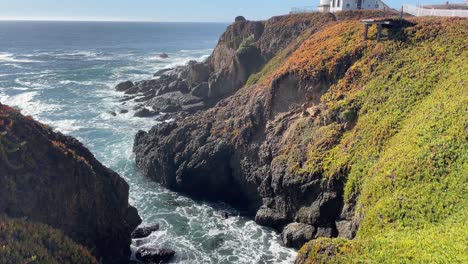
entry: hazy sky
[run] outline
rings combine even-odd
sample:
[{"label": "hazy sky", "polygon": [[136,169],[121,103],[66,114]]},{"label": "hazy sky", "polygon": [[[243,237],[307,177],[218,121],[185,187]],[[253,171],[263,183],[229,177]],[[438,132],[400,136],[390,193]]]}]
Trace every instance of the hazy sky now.
[{"label": "hazy sky", "polygon": [[[53,20],[119,20],[142,21],[190,21],[199,22],[204,21],[231,22],[236,15],[243,15],[247,18],[253,20],[264,19],[276,15],[288,13],[293,6],[317,6],[320,0],[0,0],[0,19]],[[444,2],[441,0],[384,0],[389,6],[399,8],[403,3],[420,4]]]}]

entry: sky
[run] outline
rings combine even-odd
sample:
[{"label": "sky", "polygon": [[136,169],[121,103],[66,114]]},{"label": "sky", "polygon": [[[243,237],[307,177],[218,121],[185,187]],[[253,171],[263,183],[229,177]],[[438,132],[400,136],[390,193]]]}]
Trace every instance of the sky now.
[{"label": "sky", "polygon": [[[170,22],[230,22],[238,15],[242,15],[251,20],[257,20],[266,19],[275,15],[287,14],[292,7],[317,6],[320,0],[0,0],[0,20],[80,20],[103,21],[147,21]],[[422,3],[429,4],[444,2],[443,0],[401,0],[384,0],[389,6],[399,9],[403,3],[416,4]]]}]

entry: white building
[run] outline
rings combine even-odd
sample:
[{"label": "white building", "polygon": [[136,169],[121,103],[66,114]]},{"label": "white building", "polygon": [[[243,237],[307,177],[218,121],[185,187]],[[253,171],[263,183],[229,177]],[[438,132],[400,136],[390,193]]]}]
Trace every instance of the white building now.
[{"label": "white building", "polygon": [[383,1],[379,0],[320,0],[320,4],[318,8],[319,12],[334,12],[352,10],[357,10],[361,9],[372,10],[389,8]]}]

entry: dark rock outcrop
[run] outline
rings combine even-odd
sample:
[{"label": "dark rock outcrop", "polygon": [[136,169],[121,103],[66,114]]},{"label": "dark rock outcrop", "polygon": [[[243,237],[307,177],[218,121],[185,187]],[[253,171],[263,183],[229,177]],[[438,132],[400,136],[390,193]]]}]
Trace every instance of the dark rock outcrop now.
[{"label": "dark rock outcrop", "polygon": [[152,111],[146,108],[143,108],[135,112],[134,117],[149,117],[157,115],[159,113],[156,111]]},{"label": "dark rock outcrop", "polygon": [[133,239],[138,239],[147,237],[152,233],[159,230],[160,227],[159,224],[156,224],[154,225],[139,227],[133,231],[131,235]]},{"label": "dark rock outcrop", "polygon": [[131,81],[124,81],[126,82],[119,83],[115,88],[115,90],[120,91],[125,91],[129,89],[133,86],[134,86],[134,83]]},{"label": "dark rock outcrop", "polygon": [[310,225],[298,223],[291,223],[284,228],[282,234],[281,233],[282,240],[285,246],[292,247],[298,249],[307,242],[313,239],[316,231],[314,227]]},{"label": "dark rock outcrop", "polygon": [[237,16],[235,19],[235,22],[243,22],[248,21],[244,18],[246,17],[241,16]]},{"label": "dark rock outcrop", "polygon": [[171,260],[174,256],[175,255],[175,251],[168,249],[157,249],[149,247],[143,246],[139,248],[138,249],[135,255],[136,259],[145,263],[166,263]]},{"label": "dark rock outcrop", "polygon": [[24,218],[34,222],[40,222],[60,230],[75,241],[87,247],[97,259],[107,263],[119,263],[127,260],[130,253],[131,233],[141,222],[136,209],[128,204],[128,198],[129,186],[119,175],[104,166],[76,139],[52,131],[49,127],[22,115],[17,111],[0,103],[0,213],[15,218]]},{"label": "dark rock outcrop", "polygon": [[[335,18],[331,14],[296,15],[294,20],[288,20],[288,16],[275,17],[267,21],[248,21],[242,17],[238,17],[234,23],[228,27],[226,31],[221,37],[211,56],[204,62],[189,61],[186,65],[168,69],[163,69],[154,74],[156,79],[137,82],[132,86],[119,86],[119,90],[132,95],[142,95],[134,100],[145,104],[161,111],[171,113],[170,118],[181,113],[192,113],[204,110],[214,105],[220,100],[234,93],[243,86],[251,75],[258,72],[275,55],[299,37],[303,32],[316,29],[314,23],[320,24],[331,21]],[[202,102],[183,104],[160,98],[166,94],[176,92],[195,96],[200,98]],[[154,101],[158,102],[155,108]],[[163,111],[167,108],[172,111]],[[166,102],[166,106],[160,105]]]},{"label": "dark rock outcrop", "polygon": [[[223,98],[214,107],[173,123],[159,125],[146,132],[139,132],[135,138],[134,149],[137,165],[145,175],[161,183],[168,188],[202,198],[225,201],[239,208],[249,211],[258,223],[276,228],[280,231],[290,223],[295,222],[308,226],[307,233],[287,229],[285,234],[291,246],[298,247],[301,242],[311,237],[339,235],[336,223],[340,218],[343,205],[343,180],[340,176],[322,180],[320,173],[297,172],[288,160],[281,157],[288,150],[287,146],[292,139],[296,122],[306,116],[313,122],[317,118],[317,114],[309,114],[308,109],[320,109],[320,98],[334,77],[323,71],[315,78],[307,79],[292,73],[276,76],[270,85],[258,84],[238,89],[273,56],[284,50],[294,51],[300,43],[293,42],[302,34],[311,34],[335,19],[329,14],[305,14],[291,17],[275,17],[266,22],[238,21],[228,28],[207,62],[212,72],[208,82],[208,98]],[[307,155],[306,145],[297,144],[299,158]],[[342,68],[334,74],[341,74],[351,62],[346,62]],[[340,232],[346,233],[349,226],[342,224]]]}]

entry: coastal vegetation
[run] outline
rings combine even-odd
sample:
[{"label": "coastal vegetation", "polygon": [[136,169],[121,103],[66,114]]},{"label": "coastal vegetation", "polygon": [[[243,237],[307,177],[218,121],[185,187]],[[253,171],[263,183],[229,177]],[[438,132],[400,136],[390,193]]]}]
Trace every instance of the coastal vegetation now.
[{"label": "coastal vegetation", "polygon": [[[117,85],[126,93],[144,95],[145,105],[153,110],[175,114],[147,132],[141,131],[136,135],[134,149],[137,165],[144,175],[160,182],[164,186],[199,198],[225,201],[254,216],[257,223],[279,229],[284,243],[300,249],[295,263],[468,263],[468,192],[468,93],[467,89],[468,71],[468,20],[459,18],[394,18],[381,41],[375,39],[376,28],[371,28],[365,41],[359,19],[382,15],[378,12],[351,11],[333,15],[320,13],[283,16],[260,22],[254,22],[239,18],[227,29],[209,60],[165,70],[158,79]],[[6,173],[0,179],[0,258],[16,263],[96,263],[96,258],[105,263],[116,263],[128,260],[131,233],[141,222],[136,210],[128,204],[129,187],[122,178],[101,164],[76,140],[56,132],[9,107],[0,104],[0,170]],[[154,249],[169,258],[175,255],[173,251]],[[153,250],[140,249],[140,256]]]},{"label": "coastal vegetation", "polygon": [[321,104],[326,110],[322,118],[330,122],[298,119],[302,124],[294,134],[309,146],[306,160],[299,161],[298,155],[302,154],[289,146],[284,152],[296,174],[319,173],[325,178],[344,177],[344,201],[355,205],[355,215],[360,227],[355,240],[332,239],[328,238],[311,241],[299,253],[307,255],[306,262],[316,263],[373,262],[377,263],[404,262],[434,263],[467,262],[466,247],[468,243],[467,219],[468,147],[467,118],[468,94],[466,90],[468,68],[466,35],[468,31],[468,23],[463,19],[424,18],[415,20],[415,26],[403,28],[404,39],[389,39],[379,42],[362,40],[362,32],[357,22],[342,22],[314,35],[299,48],[276,74],[293,73],[306,79],[328,77],[332,84],[321,98]]},{"label": "coastal vegetation", "polygon": [[54,131],[48,126],[36,121],[31,117],[24,116],[17,110],[0,103],[0,263],[96,263],[117,263],[128,260],[130,252],[131,233],[141,222],[136,209],[128,205],[128,185],[119,175],[104,166],[77,140]]},{"label": "coastal vegetation", "polygon": [[26,263],[37,263],[64,264],[69,263],[98,264],[96,260],[86,248],[74,242],[60,231],[52,228],[46,225],[23,220],[10,218],[0,215],[0,253],[1,263],[7,264]]},{"label": "coastal vegetation", "polygon": [[[250,74],[241,88],[211,109],[137,135],[135,145],[137,163],[144,173],[173,189],[204,197],[223,200],[244,208],[251,208],[257,222],[282,230],[285,244],[294,245],[306,243],[303,239],[313,237],[299,252],[297,263],[432,263],[467,262],[467,229],[468,138],[467,47],[468,21],[461,18],[390,18],[392,27],[386,28],[380,42],[376,38],[376,28],[370,28],[368,40],[363,39],[364,28],[358,20],[383,15],[373,12],[339,12],[334,21],[325,14],[295,15],[273,18],[263,23],[263,35],[234,42],[237,51],[256,46],[266,62],[261,69]],[[284,35],[267,35],[272,24],[294,25],[296,36],[281,42]],[[233,24],[229,31],[234,32],[247,27],[249,22]],[[222,61],[222,48],[217,48],[216,61]],[[306,19],[314,22],[300,30],[302,21]],[[217,46],[233,42],[226,37]],[[275,43],[281,43],[281,48],[273,49]],[[220,188],[231,191],[219,193]],[[231,34],[231,38],[237,40],[238,36]]]}]

